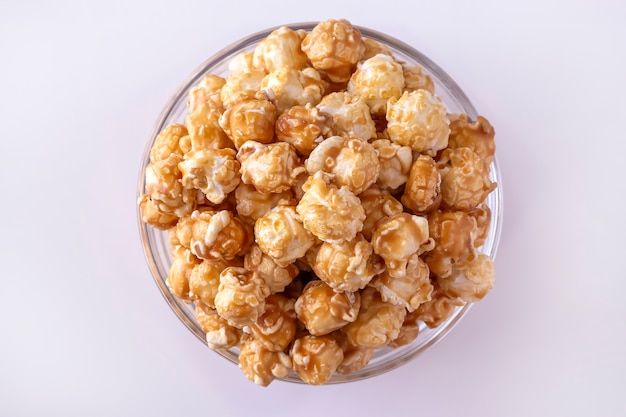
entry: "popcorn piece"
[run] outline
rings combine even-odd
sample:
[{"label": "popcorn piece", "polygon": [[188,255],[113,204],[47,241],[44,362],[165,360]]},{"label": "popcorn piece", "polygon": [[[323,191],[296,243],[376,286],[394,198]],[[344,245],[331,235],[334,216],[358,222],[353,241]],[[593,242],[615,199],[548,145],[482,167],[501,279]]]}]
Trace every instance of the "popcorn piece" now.
[{"label": "popcorn piece", "polygon": [[406,92],[398,99],[390,98],[386,114],[387,122],[387,132],[391,140],[400,145],[410,146],[415,152],[419,152],[434,156],[437,151],[446,148],[448,141],[448,135],[450,131],[446,108],[438,97],[425,90]]},{"label": "popcorn piece", "polygon": [[321,280],[313,280],[306,285],[302,293],[298,298],[295,304],[295,309],[298,319],[305,325],[307,330],[313,335],[319,336],[328,334],[355,320],[357,316],[360,306],[360,294],[357,292],[336,292]]},{"label": "popcorn piece", "polygon": [[330,127],[329,118],[325,115],[319,112],[317,108],[310,104],[302,106],[297,105],[288,109],[279,115],[275,125],[276,140],[290,143],[300,155],[308,156],[317,145],[330,135]]},{"label": "popcorn piece", "polygon": [[343,352],[343,360],[337,369],[337,372],[341,374],[349,374],[364,368],[373,357],[375,353],[375,349],[354,345],[349,341],[343,332],[339,331],[336,331],[330,334],[338,343]]},{"label": "popcorn piece", "polygon": [[146,178],[145,185],[146,193],[151,201],[152,207],[146,207],[150,210],[153,210],[159,213],[175,215],[181,217],[189,213],[193,210],[195,203],[195,191],[184,188],[181,182],[182,175],[178,167],[179,164],[182,160],[182,156],[176,153],[172,153],[165,159],[150,163],[146,168]]},{"label": "popcorn piece", "polygon": [[377,289],[381,295],[382,299],[387,302],[405,307],[409,312],[413,311],[421,304],[429,300],[433,289],[433,287],[430,282],[428,266],[421,260],[417,254],[409,256],[404,273],[399,276],[393,277],[386,271],[382,273],[372,280],[369,285]]},{"label": "popcorn piece", "polygon": [[343,352],[334,338],[328,335],[322,336],[306,335],[295,340],[290,352],[293,368],[302,380],[311,385],[320,385],[325,383],[336,371],[343,360]]},{"label": "popcorn piece", "polygon": [[319,103],[326,89],[326,83],[321,78],[317,70],[313,68],[305,68],[301,70],[291,68],[283,67],[274,70],[264,77],[261,84],[260,91],[266,95],[275,105],[279,113],[280,113],[296,105],[301,105],[310,104],[315,105]]},{"label": "popcorn piece", "polygon": [[219,259],[217,260],[204,260],[200,263],[194,266],[189,277],[189,296],[191,300],[200,302],[210,308],[215,308],[215,296],[217,293],[220,281],[220,274],[227,266],[242,266],[242,262],[236,259],[229,261]]},{"label": "popcorn piece", "polygon": [[261,193],[252,185],[240,183],[235,190],[236,210],[242,220],[249,224],[253,225],[256,220],[269,212],[273,208],[281,202],[296,204],[290,189],[279,193]]},{"label": "popcorn piece", "polygon": [[488,165],[492,163],[494,158],[496,147],[494,138],[495,136],[495,130],[486,118],[479,116],[475,122],[469,122],[467,114],[458,114],[450,117],[450,134],[448,144],[449,148],[454,148],[469,147],[473,151]]},{"label": "popcorn piece", "polygon": [[249,380],[260,386],[267,386],[276,378],[284,378],[288,373],[292,366],[290,356],[283,352],[274,352],[269,350],[258,340],[248,335],[244,334],[241,341],[239,359],[239,367],[247,378]]},{"label": "popcorn piece", "polygon": [[257,220],[254,227],[254,234],[258,245],[263,252],[271,257],[277,265],[285,267],[304,255],[309,248],[314,244],[315,240],[314,236],[304,227],[294,206],[279,205],[262,217]]},{"label": "popcorn piece", "polygon": [[158,205],[150,199],[150,195],[144,194],[139,199],[139,206],[141,214],[141,218],[144,223],[161,230],[165,230],[175,226],[178,220],[178,215],[171,213],[165,213],[160,210]]},{"label": "popcorn piece", "polygon": [[259,317],[256,322],[250,325],[249,328],[253,335],[266,349],[277,352],[281,352],[285,350],[293,340],[296,333],[296,314],[294,310],[294,300],[278,294],[268,296],[265,302],[265,310]]},{"label": "popcorn piece", "polygon": [[261,83],[266,74],[263,70],[241,68],[241,70],[232,71],[227,78],[225,84],[222,88],[220,95],[220,97],[224,107],[226,108],[237,101],[243,99],[253,99],[260,88]]},{"label": "popcorn piece", "polygon": [[320,112],[326,115],[332,119],[331,127],[334,135],[347,135],[351,134],[364,140],[367,140],[376,137],[376,127],[371,115],[369,106],[357,95],[346,92],[333,92],[323,97],[317,106]]},{"label": "popcorn piece", "polygon": [[407,181],[413,161],[413,156],[411,148],[407,146],[402,146],[392,142],[387,139],[376,139],[372,144],[377,153],[380,164],[380,172],[377,181],[379,187],[394,190],[399,188]]},{"label": "popcorn piece", "polygon": [[296,209],[302,220],[304,227],[321,240],[331,243],[338,243],[355,238],[357,233],[361,231],[365,217],[365,213],[359,199],[346,187],[337,188],[334,184],[330,184],[330,176],[322,171],[318,171],[307,180],[303,187],[305,192]]},{"label": "popcorn piece", "polygon": [[206,334],[206,339],[208,347],[212,349],[227,349],[239,344],[240,338],[242,333],[241,330],[229,325],[227,321],[217,314],[215,310],[207,306],[200,301],[196,306],[196,319],[201,328]]},{"label": "popcorn piece", "polygon": [[426,213],[431,210],[439,204],[441,199],[440,188],[441,178],[435,162],[432,157],[425,155],[419,155],[417,159],[412,163],[408,180],[401,199],[402,204],[414,212],[420,214]]},{"label": "popcorn piece", "polygon": [[184,156],[184,160],[178,166],[182,174],[182,184],[187,188],[197,189],[201,191],[211,203],[216,204],[222,203],[226,198],[228,194],[236,188],[240,181],[239,172],[240,166],[239,162],[235,159],[236,153],[233,149],[227,148],[223,149],[208,149],[188,152]]},{"label": "popcorn piece", "polygon": [[191,89],[188,95],[188,100],[187,105],[190,113],[192,113],[200,106],[206,103],[210,102],[217,108],[222,108],[222,102],[220,96],[221,90],[227,81],[224,78],[214,74],[209,74],[204,77],[200,83]]},{"label": "popcorn piece", "polygon": [[[230,260],[239,255],[243,255],[247,250],[252,242],[253,236],[249,226],[245,225],[241,220],[234,216],[232,212],[227,210],[215,211],[201,211],[197,210],[192,213],[191,218],[193,222],[191,230],[191,238],[189,243],[192,253],[202,259],[219,259]],[[185,241],[181,238],[181,242]]]},{"label": "popcorn piece", "polygon": [[325,73],[331,81],[336,82],[347,81],[365,51],[365,46],[359,29],[351,25],[351,23],[344,19],[337,20],[329,19],[318,24],[305,37],[302,42],[301,47],[308,57],[315,68]]},{"label": "popcorn piece", "polygon": [[151,162],[154,162],[166,159],[173,153],[183,155],[179,145],[180,138],[188,134],[187,128],[183,125],[179,124],[173,124],[166,127],[158,134],[150,151],[150,158]]},{"label": "popcorn piece", "polygon": [[366,190],[358,196],[364,209],[366,216],[363,226],[362,233],[366,239],[370,240],[378,222],[403,211],[403,205],[391,195],[388,190],[383,190],[376,183],[373,186]]},{"label": "popcorn piece", "polygon": [[405,82],[404,90],[409,92],[418,90],[422,89],[427,91],[434,95],[435,93],[435,89],[434,84],[431,77],[423,72],[423,68],[419,65],[415,65],[413,66],[403,66],[403,74]]},{"label": "popcorn piece", "polygon": [[356,71],[353,73],[347,87],[348,92],[360,96],[370,108],[372,114],[385,115],[387,108],[387,101],[391,98],[398,99],[402,94],[405,83],[402,66],[393,59],[390,55],[382,54],[378,54],[358,64]]},{"label": "popcorn piece", "polygon": [[488,236],[490,228],[491,216],[491,212],[490,208],[486,204],[482,203],[473,210],[467,213],[470,215],[476,220],[477,226],[476,232],[474,240],[474,248],[480,248],[484,244]]},{"label": "popcorn piece", "polygon": [[464,305],[464,302],[458,299],[448,297],[442,290],[436,282],[433,282],[434,288],[430,300],[422,304],[416,309],[415,314],[419,320],[424,322],[428,328],[435,328],[439,326],[455,312],[456,308]]},{"label": "popcorn piece", "polygon": [[240,267],[227,267],[222,272],[220,276],[220,283],[215,299],[215,305],[217,313],[231,325],[240,329],[255,322],[263,312],[265,307],[265,301],[269,295],[269,289],[264,280],[255,273]]},{"label": "popcorn piece", "polygon": [[489,177],[489,168],[479,156],[469,148],[464,147],[453,149],[445,149],[442,153],[437,164],[441,177],[442,206],[455,210],[471,211],[479,205],[496,187],[496,183],[492,183]]},{"label": "popcorn piece", "polygon": [[279,193],[287,190],[296,184],[298,176],[305,173],[305,168],[301,165],[294,148],[286,142],[278,142],[267,145],[254,141],[249,141],[241,146],[237,154],[237,158],[241,164],[241,181],[246,184],[251,184],[259,191],[265,193]]},{"label": "popcorn piece", "polygon": [[269,255],[264,254],[258,245],[253,245],[248,253],[244,256],[244,268],[248,270],[256,273],[265,281],[269,288],[271,294],[282,292],[293,280],[299,273],[298,267],[294,264],[290,264],[283,267],[279,266]]},{"label": "popcorn piece", "polygon": [[386,267],[380,258],[373,253],[372,245],[359,232],[355,239],[337,244],[325,242],[318,249],[312,266],[317,276],[336,291],[357,291],[364,288],[373,277],[383,272]]},{"label": "popcorn piece", "polygon": [[418,337],[419,333],[419,317],[416,311],[412,312],[408,312],[406,315],[399,332],[398,336],[388,344],[389,347],[394,348],[406,345],[414,341]]},{"label": "popcorn piece", "polygon": [[172,251],[172,263],[166,280],[166,284],[172,294],[178,298],[187,302],[190,302],[191,298],[189,292],[189,279],[193,269],[200,261],[186,248],[179,246]]},{"label": "popcorn piece", "polygon": [[481,300],[493,287],[495,279],[495,267],[493,262],[490,257],[484,254],[479,254],[461,267],[453,267],[450,275],[446,277],[438,277],[437,279],[442,290],[447,296],[460,299],[466,302],[475,302]]},{"label": "popcorn piece", "polygon": [[386,55],[393,56],[392,52],[389,47],[386,46],[373,39],[369,38],[363,38],[363,42],[365,46],[365,51],[361,59],[361,62],[373,57],[376,55],[381,54]]},{"label": "popcorn piece", "polygon": [[262,143],[272,143],[274,136],[274,126],[277,116],[277,111],[275,105],[268,100],[262,99],[242,99],[228,106],[223,114],[219,117],[219,124],[224,131],[232,141],[238,150],[245,142],[253,140]]},{"label": "popcorn piece", "polygon": [[299,70],[305,68],[308,60],[307,56],[301,49],[301,43],[306,35],[306,31],[302,30],[295,31],[285,26],[283,26],[271,32],[271,33],[256,46],[253,56],[252,61],[255,68],[263,70],[268,73],[281,68],[291,68]]},{"label": "popcorn piece", "polygon": [[[263,69],[259,68],[255,68],[253,64],[254,52],[241,52],[235,56],[230,60],[228,64],[229,76],[233,75],[233,81],[236,76],[250,71],[257,70],[261,73],[261,72],[266,73]],[[234,85],[232,82],[230,86]]]},{"label": "popcorn piece", "polygon": [[366,287],[361,293],[361,307],[358,315],[355,321],[344,326],[342,330],[351,344],[371,348],[375,348],[382,347],[398,337],[403,322],[407,311],[404,307],[396,305],[383,301],[378,291],[372,287]]},{"label": "popcorn piece", "polygon": [[321,170],[331,175],[332,182],[339,187],[346,186],[356,195],[367,189],[377,180],[380,169],[380,165],[376,149],[369,143],[357,138],[334,136],[321,142],[311,153],[304,165],[311,176]]},{"label": "popcorn piece", "polygon": [[419,255],[424,252],[432,249],[434,242],[429,236],[428,225],[428,220],[423,217],[409,214],[403,212],[392,216],[380,222],[374,231],[372,236],[371,243],[375,253],[381,256],[384,260],[387,267],[387,273],[394,278],[402,277],[405,273],[410,256],[415,254]]},{"label": "popcorn piece", "polygon": [[212,101],[208,101],[197,106],[194,111],[189,113],[185,120],[185,124],[189,132],[189,144],[184,146],[190,150],[218,149],[227,148],[234,148],[233,143],[219,125],[219,121],[221,114],[221,108],[218,108]]}]

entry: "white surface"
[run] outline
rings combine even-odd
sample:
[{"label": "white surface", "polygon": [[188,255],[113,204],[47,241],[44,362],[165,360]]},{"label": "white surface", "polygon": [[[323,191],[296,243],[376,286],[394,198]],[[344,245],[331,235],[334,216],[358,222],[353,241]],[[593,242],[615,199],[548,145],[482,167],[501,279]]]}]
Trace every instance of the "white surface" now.
[{"label": "white surface", "polygon": [[[626,387],[625,276],[624,168],[626,151],[625,128],[626,4],[622,1],[411,2],[407,1],[360,2],[358,7],[335,1],[295,2],[104,1],[89,2],[0,0],[0,162],[2,283],[0,309],[0,416],[247,415],[524,416],[624,416]],[[444,341],[409,365],[374,379],[342,386],[310,387],[277,382],[264,390],[246,381],[237,368],[206,349],[174,316],[154,285],[141,251],[135,217],[136,179],[145,142],[164,103],[187,75],[209,55],[246,34],[287,22],[319,20],[344,17],[411,43],[448,71],[495,127],[505,195],[505,215],[496,287]]]}]

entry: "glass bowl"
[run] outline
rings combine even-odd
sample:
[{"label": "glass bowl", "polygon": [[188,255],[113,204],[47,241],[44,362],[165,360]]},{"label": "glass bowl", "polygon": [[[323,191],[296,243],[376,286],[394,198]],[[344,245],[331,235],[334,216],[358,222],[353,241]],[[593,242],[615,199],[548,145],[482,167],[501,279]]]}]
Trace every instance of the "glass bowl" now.
[{"label": "glass bowl", "polygon": [[[149,152],[159,132],[171,123],[183,123],[187,112],[187,98],[189,90],[201,81],[205,75],[211,73],[226,77],[228,73],[228,62],[239,53],[253,51],[259,42],[279,26],[255,33],[228,46],[208,59],[194,72],[186,80],[165,106],[156,123],[147,143],[141,164],[138,186],[138,197],[145,193],[145,169],[149,162]],[[331,384],[360,380],[382,374],[403,365],[434,345],[450,332],[468,312],[472,303],[456,308],[453,314],[438,327],[431,329],[420,323],[419,337],[410,344],[395,348],[380,348],[366,367],[347,375],[336,374],[326,383]],[[435,92],[443,101],[450,113],[466,113],[470,119],[475,120],[478,114],[469,99],[452,78],[426,56],[408,44],[375,30],[355,25],[361,32],[364,37],[373,39],[390,48],[396,58],[408,64],[420,64],[425,72],[430,75],[435,85]],[[147,262],[156,283],[165,299],[174,312],[183,323],[201,342],[205,344],[205,334],[196,321],[193,304],[187,304],[171,294],[166,284],[167,275],[172,261],[167,232],[158,230],[147,225],[141,221],[141,214],[137,211],[140,234]],[[487,198],[486,202],[492,213],[489,233],[484,245],[478,250],[495,259],[502,223],[502,190],[500,174],[496,159],[493,160],[490,171],[490,179],[499,185]],[[227,350],[214,350],[220,355],[235,364],[238,364],[238,347]],[[296,30],[303,29],[309,32],[318,22],[307,22],[284,25]],[[292,382],[304,383],[293,370],[289,375],[281,380]]]}]

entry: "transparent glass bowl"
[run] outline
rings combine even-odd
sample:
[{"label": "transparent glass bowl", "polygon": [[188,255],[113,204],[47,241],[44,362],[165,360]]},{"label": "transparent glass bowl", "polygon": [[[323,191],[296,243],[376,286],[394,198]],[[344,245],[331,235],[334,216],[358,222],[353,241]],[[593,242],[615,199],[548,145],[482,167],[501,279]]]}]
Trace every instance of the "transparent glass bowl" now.
[{"label": "transparent glass bowl", "polygon": [[[149,152],[158,133],[170,123],[183,123],[187,112],[186,102],[189,90],[198,83],[207,74],[212,73],[226,77],[228,73],[228,63],[233,57],[242,52],[253,51],[257,43],[279,27],[273,27],[251,35],[228,46],[205,61],[182,85],[165,106],[154,127],[146,146],[142,161],[138,184],[138,196],[145,193],[145,170],[149,160]],[[326,384],[339,383],[360,380],[381,374],[403,365],[434,345],[453,329],[471,308],[472,303],[456,309],[452,316],[435,329],[431,329],[422,324],[418,338],[410,344],[396,348],[387,348],[379,349],[374,357],[365,368],[347,375],[335,374]],[[465,113],[473,120],[478,115],[473,105],[455,81],[430,59],[410,45],[372,29],[358,26],[363,36],[373,39],[390,48],[396,58],[409,64],[420,64],[435,84],[435,93],[444,101],[449,113]],[[195,319],[195,311],[193,305],[187,304],[172,295],[166,285],[166,279],[172,261],[167,232],[161,231],[144,224],[138,211],[139,230],[147,261],[155,281],[165,299],[176,315],[201,342],[205,344],[205,335]],[[502,187],[497,159],[491,165],[491,180],[498,183],[498,187],[488,197],[486,201],[492,212],[491,224],[489,234],[484,244],[479,250],[494,259],[496,254],[502,223]],[[235,364],[238,364],[238,348],[234,348],[227,350],[216,350],[217,353]],[[302,29],[309,31],[318,23],[308,22],[285,25],[295,30]],[[284,380],[291,382],[303,383],[295,373],[291,372]]]}]

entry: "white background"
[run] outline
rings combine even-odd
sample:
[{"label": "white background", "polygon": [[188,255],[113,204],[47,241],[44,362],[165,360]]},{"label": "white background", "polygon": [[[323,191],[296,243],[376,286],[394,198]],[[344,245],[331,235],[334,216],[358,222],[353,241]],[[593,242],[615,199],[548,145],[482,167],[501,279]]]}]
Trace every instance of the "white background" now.
[{"label": "white background", "polygon": [[[0,189],[2,285],[0,291],[0,416],[131,416],[361,415],[416,416],[626,416],[625,238],[626,95],[626,3],[622,1],[378,1],[344,2],[248,1],[0,1]],[[504,228],[497,260],[497,285],[441,343],[408,365],[376,378],[352,384],[314,387],[277,382],[264,389],[246,381],[237,368],[206,348],[182,325],[163,300],[146,266],[138,234],[135,206],[138,170],[145,143],[161,108],[186,77],[211,54],[251,32],[290,22],[322,20],[333,17],[386,32],[415,46],[439,64],[460,84],[478,109],[495,126],[505,205]]]}]

